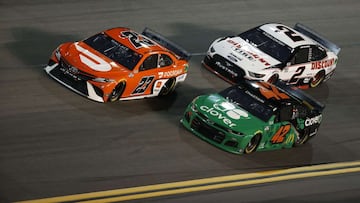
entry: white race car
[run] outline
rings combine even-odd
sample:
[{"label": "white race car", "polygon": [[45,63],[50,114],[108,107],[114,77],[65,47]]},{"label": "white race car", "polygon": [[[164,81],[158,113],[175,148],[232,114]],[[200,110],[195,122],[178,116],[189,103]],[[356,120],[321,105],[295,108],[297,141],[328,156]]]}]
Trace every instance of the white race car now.
[{"label": "white race car", "polygon": [[292,28],[281,24],[269,23],[261,25],[235,36],[229,36],[216,39],[211,45],[203,61],[203,65],[208,69],[230,83],[234,84],[243,79],[268,81],[273,82],[280,80],[284,81],[288,84],[292,84],[304,88],[317,86],[331,77],[334,72],[338,59],[337,55],[341,51],[338,46],[303,25],[298,23]]}]

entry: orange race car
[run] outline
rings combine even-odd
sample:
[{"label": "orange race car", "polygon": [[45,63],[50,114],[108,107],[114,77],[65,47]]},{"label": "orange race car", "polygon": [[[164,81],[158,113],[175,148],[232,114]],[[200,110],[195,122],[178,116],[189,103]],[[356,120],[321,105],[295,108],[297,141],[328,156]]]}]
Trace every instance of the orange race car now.
[{"label": "orange race car", "polygon": [[140,34],[127,28],[114,28],[104,31],[79,42],[70,42],[62,44],[53,52],[48,64],[45,68],[45,72],[57,81],[77,93],[95,101],[101,102],[136,99],[161,95],[166,95],[173,91],[177,84],[184,81],[187,75],[188,63],[191,55],[179,46],[157,33],[147,28]]}]

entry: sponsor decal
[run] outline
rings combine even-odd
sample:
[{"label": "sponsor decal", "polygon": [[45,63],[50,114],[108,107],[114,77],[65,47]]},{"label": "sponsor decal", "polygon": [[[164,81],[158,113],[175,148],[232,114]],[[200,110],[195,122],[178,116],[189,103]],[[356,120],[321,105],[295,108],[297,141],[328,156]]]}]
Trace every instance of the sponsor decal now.
[{"label": "sponsor decal", "polygon": [[309,126],[316,124],[320,124],[322,119],[322,115],[321,114],[312,118],[307,118],[305,121],[305,125],[306,127]]},{"label": "sponsor decal", "polygon": [[236,63],[237,61],[238,63],[238,59],[241,60],[241,59],[237,57],[232,53],[229,53],[231,54],[227,56],[230,60]]},{"label": "sponsor decal", "polygon": [[227,42],[233,45],[237,48],[240,48],[242,46],[237,42],[233,41],[232,39],[228,39]]},{"label": "sponsor decal", "polygon": [[228,67],[227,66],[233,67],[232,66],[230,63],[226,62],[226,66],[221,63],[218,61],[214,63],[216,64],[216,65],[223,70],[231,74],[235,77],[239,76],[238,75],[237,73]]},{"label": "sponsor decal", "polygon": [[232,104],[228,102],[224,102],[220,104],[215,103],[212,107],[204,106],[200,106],[200,109],[205,112],[210,114],[210,115],[215,117],[222,121],[225,124],[230,127],[234,127],[237,125],[230,119],[238,120],[242,117],[248,118],[248,113],[240,109],[236,109],[236,107]]},{"label": "sponsor decal", "polygon": [[244,92],[247,94],[258,101],[262,103],[265,103],[265,101],[252,93],[247,90]]},{"label": "sponsor decal", "polygon": [[79,54],[81,62],[88,66],[90,68],[96,71],[105,72],[110,71],[112,66],[100,57],[94,54],[80,46],[76,43],[75,46],[75,48],[81,53]]},{"label": "sponsor decal", "polygon": [[61,63],[60,69],[64,74],[69,76],[73,78],[75,80],[82,80],[77,76],[79,72],[80,71],[76,68],[71,66],[69,66],[63,62],[61,62],[62,64]]},{"label": "sponsor decal", "polygon": [[262,58],[258,55],[254,53],[249,52],[242,49],[240,44],[230,39],[228,39],[227,42],[233,45],[234,45],[234,51],[244,57],[251,61],[253,61],[257,60],[264,64],[265,66],[269,66],[272,65],[268,62],[263,58]]},{"label": "sponsor decal", "polygon": [[165,72],[158,72],[159,78],[167,77],[171,77],[176,76],[182,73],[182,70],[180,69],[176,70],[173,70]]},{"label": "sponsor decal", "polygon": [[321,61],[314,62],[313,61],[312,66],[311,70],[316,70],[325,68],[329,67],[333,65],[335,60],[333,59],[330,59]]}]

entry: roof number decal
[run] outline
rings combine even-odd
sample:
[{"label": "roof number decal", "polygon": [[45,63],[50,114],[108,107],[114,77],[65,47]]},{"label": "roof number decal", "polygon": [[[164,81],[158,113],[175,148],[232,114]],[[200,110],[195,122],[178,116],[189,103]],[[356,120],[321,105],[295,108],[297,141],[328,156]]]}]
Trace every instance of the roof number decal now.
[{"label": "roof number decal", "polygon": [[133,46],[137,49],[143,47],[155,46],[154,42],[153,42],[145,37],[135,32],[131,31],[124,31],[120,33],[120,37],[124,39],[126,39],[127,38]]},{"label": "roof number decal", "polygon": [[300,36],[295,32],[284,26],[280,25],[278,25],[277,28],[282,31],[284,31],[284,34],[288,36],[291,40],[295,42],[302,41],[304,40],[304,38]]}]

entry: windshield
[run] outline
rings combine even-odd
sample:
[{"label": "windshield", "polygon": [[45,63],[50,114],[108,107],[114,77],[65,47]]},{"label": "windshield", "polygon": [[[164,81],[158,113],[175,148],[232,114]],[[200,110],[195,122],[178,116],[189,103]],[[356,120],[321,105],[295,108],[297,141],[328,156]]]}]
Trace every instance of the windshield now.
[{"label": "windshield", "polygon": [[250,30],[243,33],[239,34],[240,37],[245,40],[253,46],[256,47],[262,51],[283,63],[287,62],[289,59],[291,54],[292,48],[288,46],[282,42],[272,36],[259,28],[255,28]]},{"label": "windshield", "polygon": [[120,43],[108,36],[102,33],[101,33],[84,40],[85,43],[97,51],[101,53],[109,58],[114,61],[129,69],[129,70],[133,70],[140,59],[141,59],[142,55],[132,50],[124,45]]},{"label": "windshield", "polygon": [[233,86],[231,87],[226,89],[219,93],[220,95],[228,100],[233,103],[244,109],[250,113],[258,118],[259,118],[265,122],[267,122],[273,114],[273,109],[269,106],[263,103],[265,102],[261,100],[262,99],[247,90],[241,88],[237,86]]}]

